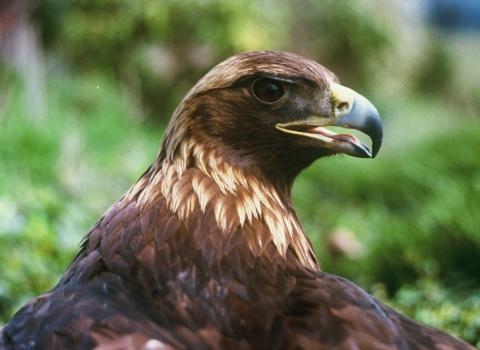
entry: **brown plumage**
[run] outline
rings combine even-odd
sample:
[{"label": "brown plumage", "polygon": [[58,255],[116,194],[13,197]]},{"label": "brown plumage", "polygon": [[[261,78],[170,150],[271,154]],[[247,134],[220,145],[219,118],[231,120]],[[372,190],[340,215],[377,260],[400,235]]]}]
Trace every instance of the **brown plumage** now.
[{"label": "brown plumage", "polygon": [[[293,181],[300,171],[319,158],[339,153],[360,157],[374,157],[381,144],[382,130],[378,113],[366,99],[341,85],[331,72],[316,63],[296,55],[278,52],[252,52],[235,56],[217,66],[192,89],[174,113],[156,161],[122,198],[110,208],[85,237],[80,251],[56,287],[24,306],[0,332],[0,349],[355,349],[474,349],[464,342],[398,314],[347,280],[320,271],[312,247],[299,222],[292,205],[290,192]],[[322,125],[335,125],[359,129],[372,137],[372,152],[352,136],[329,133]]]}]

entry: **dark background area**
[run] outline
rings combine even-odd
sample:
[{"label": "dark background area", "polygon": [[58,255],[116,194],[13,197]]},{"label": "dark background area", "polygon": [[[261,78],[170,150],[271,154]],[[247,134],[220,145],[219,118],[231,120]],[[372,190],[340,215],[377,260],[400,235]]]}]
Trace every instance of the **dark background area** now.
[{"label": "dark background area", "polygon": [[317,162],[297,179],[293,195],[302,223],[313,242],[323,270],[346,277],[396,309],[420,321],[455,334],[480,348],[480,66],[480,3],[476,1],[439,1],[265,0],[234,2],[226,0],[187,1],[73,0],[67,3],[54,0],[10,0],[0,3],[0,325],[6,322],[23,303],[53,287],[74,256],[81,238],[110,205],[116,201],[153,161],[170,115],[191,87],[213,66],[233,54],[251,50],[283,50],[303,55],[323,64],[337,74],[343,84],[363,94],[377,106],[385,125],[385,144],[374,161],[341,156]]}]

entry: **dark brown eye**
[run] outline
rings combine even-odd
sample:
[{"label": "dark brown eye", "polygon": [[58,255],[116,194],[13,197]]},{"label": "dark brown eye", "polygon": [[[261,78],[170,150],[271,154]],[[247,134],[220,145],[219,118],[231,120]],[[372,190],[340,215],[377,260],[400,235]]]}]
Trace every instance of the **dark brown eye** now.
[{"label": "dark brown eye", "polygon": [[278,101],[285,93],[283,84],[279,81],[273,79],[265,78],[259,78],[253,83],[252,88],[253,94],[260,100],[267,103],[272,103]]}]

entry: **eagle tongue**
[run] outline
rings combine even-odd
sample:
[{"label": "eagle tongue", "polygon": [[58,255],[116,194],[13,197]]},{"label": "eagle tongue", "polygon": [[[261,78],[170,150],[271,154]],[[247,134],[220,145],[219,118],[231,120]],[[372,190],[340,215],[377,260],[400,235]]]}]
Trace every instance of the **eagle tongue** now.
[{"label": "eagle tongue", "polygon": [[348,134],[337,134],[334,132],[330,130],[323,127],[315,127],[310,129],[309,128],[308,132],[314,134],[318,134],[326,136],[332,139],[338,140],[340,141],[352,143],[356,145],[360,145],[362,144],[355,136]]},{"label": "eagle tongue", "polygon": [[330,136],[332,139],[340,140],[340,141],[353,143],[357,145],[361,144],[361,143],[355,136],[347,134],[339,134]]},{"label": "eagle tongue", "polygon": [[315,127],[307,130],[308,133],[317,134],[322,135],[334,140],[341,142],[350,144],[350,146],[352,153],[349,152],[348,154],[363,158],[371,158],[371,153],[368,147],[357,138],[353,135],[347,134],[337,134],[330,130],[323,127]]}]

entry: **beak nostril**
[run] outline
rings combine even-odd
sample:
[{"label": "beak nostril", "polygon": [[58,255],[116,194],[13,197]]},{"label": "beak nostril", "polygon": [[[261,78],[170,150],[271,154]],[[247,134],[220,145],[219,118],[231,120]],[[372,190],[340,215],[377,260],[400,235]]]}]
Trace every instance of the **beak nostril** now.
[{"label": "beak nostril", "polygon": [[347,102],[342,102],[337,105],[336,110],[339,112],[343,112],[347,110],[348,110],[349,106],[349,103]]}]

